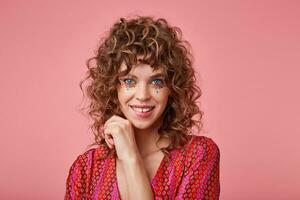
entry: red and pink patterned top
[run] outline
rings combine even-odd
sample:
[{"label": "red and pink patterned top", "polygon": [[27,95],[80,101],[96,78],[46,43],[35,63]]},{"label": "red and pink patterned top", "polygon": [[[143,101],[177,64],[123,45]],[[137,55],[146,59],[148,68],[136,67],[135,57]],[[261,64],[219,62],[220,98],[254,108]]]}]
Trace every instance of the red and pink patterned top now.
[{"label": "red and pink patterned top", "polygon": [[[193,140],[180,149],[173,149],[170,153],[170,161],[165,155],[151,183],[152,189],[155,195],[155,199],[207,199],[212,200],[219,199],[220,189],[219,172],[220,152],[218,147],[212,139],[204,136],[193,136]],[[65,200],[73,199],[89,199],[93,200],[98,199],[107,199],[119,200],[120,198],[116,175],[116,163],[115,157],[109,155],[105,160],[99,161],[99,157],[107,153],[108,150],[103,145],[95,149],[91,149],[79,156],[72,165],[70,169],[66,184],[66,189]]]}]

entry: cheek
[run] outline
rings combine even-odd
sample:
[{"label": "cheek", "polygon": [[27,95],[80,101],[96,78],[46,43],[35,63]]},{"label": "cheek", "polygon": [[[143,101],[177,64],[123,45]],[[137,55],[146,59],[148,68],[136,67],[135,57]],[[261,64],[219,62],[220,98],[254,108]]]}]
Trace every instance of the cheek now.
[{"label": "cheek", "polygon": [[124,88],[122,87],[118,89],[117,94],[118,92],[118,97],[119,101],[121,104],[125,103],[129,98],[130,100],[131,95],[132,97],[132,91],[128,88]]},{"label": "cheek", "polygon": [[153,94],[156,98],[157,100],[163,102],[168,100],[169,92],[167,88],[161,88],[159,89],[154,89]]}]

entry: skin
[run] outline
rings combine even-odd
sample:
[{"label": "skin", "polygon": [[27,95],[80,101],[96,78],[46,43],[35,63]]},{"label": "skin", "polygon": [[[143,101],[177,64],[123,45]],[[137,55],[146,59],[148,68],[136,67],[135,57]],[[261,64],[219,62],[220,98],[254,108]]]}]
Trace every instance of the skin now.
[{"label": "skin", "polygon": [[[164,77],[156,77],[151,78],[151,76],[163,72],[161,68],[155,71],[147,64],[139,64],[132,67],[129,74],[137,76],[134,77],[127,75],[123,77],[119,77],[120,83],[118,86],[118,98],[121,109],[126,119],[116,115],[107,120],[104,126],[104,137],[106,142],[110,148],[116,148],[117,158],[117,169],[121,171],[121,176],[127,183],[123,185],[131,185],[124,190],[119,186],[122,199],[153,199],[153,195],[150,184],[151,178],[148,173],[153,174],[158,166],[158,162],[154,163],[148,166],[144,163],[152,163],[148,160],[154,152],[158,152],[160,148],[168,145],[167,139],[159,139],[158,130],[161,125],[163,111],[165,110],[170,92],[164,83]],[[146,118],[141,118],[136,115],[129,105],[137,105],[140,104],[147,104],[155,107],[150,117]],[[126,65],[123,63],[120,68],[120,72],[126,69]],[[158,157],[162,159],[162,155],[156,153],[156,162]],[[159,141],[157,148],[156,141]]]},{"label": "skin", "polygon": [[[126,119],[124,119],[119,116],[115,115],[106,121],[104,128],[106,131],[106,126],[111,129],[118,129],[112,132],[131,132],[127,134],[134,134],[134,137],[132,136],[126,139],[124,138],[120,138],[122,141],[115,141],[119,138],[114,138],[109,132],[106,138],[108,144],[111,148],[115,147],[118,154],[118,149],[120,154],[119,160],[123,158],[122,154],[127,147],[131,148],[136,144],[139,151],[143,157],[153,150],[157,149],[155,142],[159,139],[158,130],[162,122],[162,114],[166,107],[170,90],[165,86],[164,77],[159,77],[151,78],[151,76],[163,72],[161,68],[155,71],[147,64],[140,64],[133,67],[129,74],[135,75],[136,79],[126,74],[124,77],[119,77],[120,83],[118,87],[118,97],[121,109]],[[128,105],[136,105],[138,104],[145,104],[155,106],[152,115],[148,118],[140,118],[136,116],[134,112]],[[120,68],[120,72],[126,69],[126,65],[123,63]],[[126,140],[130,140],[127,144]],[[122,143],[126,141],[126,145]],[[126,157],[123,159],[130,159]],[[131,144],[135,142],[135,144]]]}]

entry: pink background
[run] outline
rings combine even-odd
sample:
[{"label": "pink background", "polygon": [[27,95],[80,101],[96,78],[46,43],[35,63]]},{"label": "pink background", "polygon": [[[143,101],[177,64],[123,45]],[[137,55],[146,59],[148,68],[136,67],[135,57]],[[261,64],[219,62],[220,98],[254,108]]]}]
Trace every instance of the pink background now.
[{"label": "pink background", "polygon": [[62,199],[65,191],[65,182],[69,168],[77,156],[85,151],[87,146],[93,138],[88,128],[88,119],[78,111],[81,99],[81,92],[78,85],[86,70],[85,61],[92,55],[102,34],[120,17],[135,14],[148,14],[167,18],[170,23],[183,29],[184,38],[191,42],[194,52],[199,84],[203,89],[202,108],[205,113],[205,135],[214,139],[221,151],[221,200],[275,199],[300,199],[300,148],[299,144],[300,132],[299,56],[300,50],[299,1],[186,1],[103,1],[40,1],[36,0],[20,1],[2,0],[0,4],[0,65],[0,88],[1,92],[0,105],[0,131],[1,135],[0,148],[0,199]]}]

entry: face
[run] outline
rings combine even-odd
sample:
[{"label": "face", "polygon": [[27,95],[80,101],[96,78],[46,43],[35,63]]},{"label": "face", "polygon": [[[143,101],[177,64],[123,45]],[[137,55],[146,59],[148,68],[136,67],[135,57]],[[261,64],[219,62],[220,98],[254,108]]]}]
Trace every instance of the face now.
[{"label": "face", "polygon": [[[120,84],[118,86],[118,99],[120,104],[121,110],[126,117],[132,124],[136,129],[148,129],[159,128],[160,124],[162,121],[162,114],[166,107],[168,100],[169,90],[165,84],[165,81],[162,67],[155,71],[149,65],[145,64],[139,64],[133,66],[129,74],[119,77]],[[120,71],[123,71],[128,67],[123,63],[120,68]]]}]

